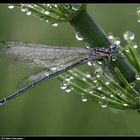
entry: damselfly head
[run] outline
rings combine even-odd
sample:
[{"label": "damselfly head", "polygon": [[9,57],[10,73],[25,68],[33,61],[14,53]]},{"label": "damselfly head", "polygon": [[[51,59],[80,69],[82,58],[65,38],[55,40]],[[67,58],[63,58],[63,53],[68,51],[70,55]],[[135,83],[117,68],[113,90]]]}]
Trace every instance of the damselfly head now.
[{"label": "damselfly head", "polygon": [[110,46],[111,52],[115,54],[119,53],[119,46],[116,44],[114,44]]}]

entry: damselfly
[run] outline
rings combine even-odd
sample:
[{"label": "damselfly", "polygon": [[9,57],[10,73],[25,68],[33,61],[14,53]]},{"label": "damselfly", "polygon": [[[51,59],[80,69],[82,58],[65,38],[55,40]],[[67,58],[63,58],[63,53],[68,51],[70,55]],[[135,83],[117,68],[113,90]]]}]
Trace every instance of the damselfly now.
[{"label": "damselfly", "polygon": [[[13,42],[9,41],[7,42],[1,42],[0,45],[0,58],[5,58],[9,60],[13,60],[22,64],[26,65],[32,70],[38,67],[39,71],[35,73],[28,76],[28,77],[24,78],[22,82],[25,84],[23,87],[13,94],[7,97],[0,101],[0,106],[4,105],[7,102],[26,92],[28,90],[36,86],[46,80],[47,80],[64,72],[74,68],[83,64],[97,60],[112,59],[116,57],[116,56],[119,52],[119,48],[116,44],[112,45],[108,48],[98,48],[88,49],[84,48],[64,47],[50,46],[46,45],[29,43],[21,42]],[[47,70],[49,69],[50,71]]]}]

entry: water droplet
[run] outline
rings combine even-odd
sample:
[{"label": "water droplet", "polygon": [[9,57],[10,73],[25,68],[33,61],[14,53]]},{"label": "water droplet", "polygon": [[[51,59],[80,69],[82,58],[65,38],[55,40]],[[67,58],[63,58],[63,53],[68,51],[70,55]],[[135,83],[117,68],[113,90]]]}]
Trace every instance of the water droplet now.
[{"label": "water droplet", "polygon": [[31,11],[29,11],[25,14],[30,15],[31,15]]},{"label": "water droplet", "polygon": [[111,84],[109,82],[105,82],[106,86],[107,85]]},{"label": "water droplet", "polygon": [[57,69],[57,67],[52,67],[51,69],[52,71],[56,71]]},{"label": "water droplet", "polygon": [[108,39],[113,40],[114,38],[113,34],[111,33],[108,34]]},{"label": "water droplet", "polygon": [[68,93],[71,92],[71,88],[68,88],[64,91]]},{"label": "water droplet", "polygon": [[64,4],[64,7],[67,9],[71,8],[70,7],[70,5],[68,4]]},{"label": "water droplet", "polygon": [[140,23],[140,19],[138,19],[137,22]]},{"label": "water droplet", "polygon": [[97,90],[102,90],[102,88],[97,82],[96,86]]},{"label": "water droplet", "polygon": [[76,34],[76,38],[78,41],[82,41],[84,39],[78,31]]},{"label": "water droplet", "polygon": [[110,93],[110,97],[114,98],[113,97],[115,96],[111,94]]},{"label": "water droplet", "polygon": [[118,92],[117,94],[122,97],[124,97],[124,94]]},{"label": "water droplet", "polygon": [[135,75],[136,80],[140,80],[140,75],[138,74]]},{"label": "water droplet", "polygon": [[89,78],[92,76],[90,74],[86,74],[86,77]]},{"label": "water droplet", "polygon": [[72,5],[72,9],[76,11],[79,10],[79,6],[74,5],[73,7]]},{"label": "water droplet", "polygon": [[86,47],[87,49],[91,49],[90,48],[87,44]]},{"label": "water droplet", "polygon": [[52,23],[53,28],[54,27],[58,27],[59,24],[57,23]]},{"label": "water droplet", "polygon": [[100,86],[96,88],[99,90],[102,90],[102,87]]},{"label": "water droplet", "polygon": [[71,76],[66,76],[66,79],[64,80],[69,81],[73,79],[73,77]]},{"label": "water droplet", "polygon": [[137,14],[140,14],[140,7],[137,7],[137,11],[136,9]]},{"label": "water droplet", "polygon": [[47,72],[46,71],[45,76],[49,76],[49,73]]},{"label": "water droplet", "polygon": [[123,106],[128,106],[128,104],[124,103]]},{"label": "water droplet", "polygon": [[87,90],[87,92],[92,94],[93,92],[93,90],[89,88],[85,89],[86,92]]},{"label": "water droplet", "polygon": [[138,45],[135,43],[133,43],[133,47],[134,49],[138,48]]},{"label": "water droplet", "polygon": [[105,99],[106,97],[103,93],[101,96],[102,99]]},{"label": "water droplet", "polygon": [[114,44],[115,43],[117,45],[119,45],[121,42],[119,38],[115,38]]},{"label": "water droplet", "polygon": [[101,104],[102,109],[103,108],[106,108],[107,106],[107,104]]},{"label": "water droplet", "polygon": [[21,11],[24,12],[28,11],[27,10],[27,8],[21,7]]},{"label": "water droplet", "polygon": [[93,83],[97,83],[97,80],[94,80]]},{"label": "water droplet", "polygon": [[137,48],[139,47],[135,44],[134,46],[133,44],[133,48]]},{"label": "water droplet", "polygon": [[129,31],[126,31],[123,36],[124,36],[124,39],[127,40],[134,40],[135,36],[135,34]]},{"label": "water droplet", "polygon": [[35,4],[32,5],[35,7],[37,7],[37,5]]},{"label": "water droplet", "polygon": [[11,4],[9,5],[8,6],[9,9],[13,9],[14,7],[15,6]]},{"label": "water droplet", "polygon": [[92,66],[92,63],[90,62],[86,63],[90,66]]},{"label": "water droplet", "polygon": [[97,61],[98,64],[102,65],[102,62],[101,61]]},{"label": "water droplet", "polygon": [[112,61],[116,61],[117,59],[117,57],[113,56],[112,59]]},{"label": "water droplet", "polygon": [[86,81],[86,79],[84,78],[81,80]]},{"label": "water droplet", "polygon": [[54,7],[57,8],[57,4],[54,4]]},{"label": "water droplet", "polygon": [[87,102],[87,98],[84,96],[81,97],[82,99],[81,98],[82,102]]},{"label": "water droplet", "polygon": [[129,50],[128,45],[127,47],[126,45],[125,50],[128,54]]},{"label": "water droplet", "polygon": [[97,78],[101,77],[100,73],[97,71],[96,70],[95,75]]},{"label": "water droplet", "polygon": [[68,86],[64,86],[63,83],[60,88],[62,89],[66,89],[67,87]]},{"label": "water droplet", "polygon": [[44,14],[49,15],[51,13],[49,11],[45,11]]},{"label": "water droplet", "polygon": [[133,88],[135,87],[135,83],[133,82],[130,83],[132,89]]}]

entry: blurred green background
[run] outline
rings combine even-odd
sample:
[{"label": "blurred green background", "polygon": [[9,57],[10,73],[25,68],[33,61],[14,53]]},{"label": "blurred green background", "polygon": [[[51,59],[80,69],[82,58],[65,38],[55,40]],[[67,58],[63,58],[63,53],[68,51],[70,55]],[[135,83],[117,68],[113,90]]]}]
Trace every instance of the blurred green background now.
[{"label": "blurred green background", "polygon": [[[93,102],[92,101],[82,102],[80,96],[74,93],[66,93],[60,89],[60,82],[55,78],[45,82],[40,85],[29,91],[25,94],[11,101],[4,106],[0,108],[0,136],[6,135],[27,136],[36,135],[34,136],[61,135],[140,135],[140,115],[135,111],[127,110],[129,111],[119,111],[107,108],[101,108],[100,105]],[[78,42],[75,37],[75,32],[69,23],[65,23],[61,24],[57,27],[52,27],[51,24],[41,21],[37,18],[33,16],[27,16],[23,13],[17,8],[11,10],[7,8],[7,4],[0,4],[0,40],[10,40],[23,41],[46,44],[62,46],[67,46],[84,47],[83,42]],[[112,32],[114,35],[120,37],[123,41],[123,33],[128,30],[135,32],[136,38],[135,40],[139,46],[140,42],[139,38],[140,36],[140,23],[137,23],[137,19],[136,8],[140,6],[140,4],[88,4],[87,9],[90,15],[95,18],[98,24],[103,28],[106,33]],[[18,69],[12,72],[8,70],[8,64],[0,61],[0,99],[10,94],[16,90],[16,85],[19,79],[23,78],[22,74],[18,73]],[[126,42],[122,41],[122,45]]]}]

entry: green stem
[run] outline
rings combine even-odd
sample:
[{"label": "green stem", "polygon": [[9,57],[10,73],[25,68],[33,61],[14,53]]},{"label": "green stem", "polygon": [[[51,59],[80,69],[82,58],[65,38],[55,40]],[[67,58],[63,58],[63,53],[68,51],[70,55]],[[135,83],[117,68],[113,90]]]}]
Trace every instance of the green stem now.
[{"label": "green stem", "polygon": [[[76,31],[80,33],[83,37],[86,43],[88,43],[90,47],[94,48],[95,47],[108,47],[112,44],[111,43],[108,39],[105,33],[97,24],[94,19],[90,17],[86,10],[84,11],[78,15],[70,21],[70,23]],[[115,62],[113,61],[110,62],[109,69],[112,74],[117,81],[122,85],[123,85],[122,83],[117,77],[116,73],[114,71],[114,67],[117,67],[121,72],[128,82],[131,82],[135,80],[135,75],[136,73],[134,69],[128,62],[126,59],[122,58],[122,57],[121,53],[119,57],[122,59],[117,59]]]}]

